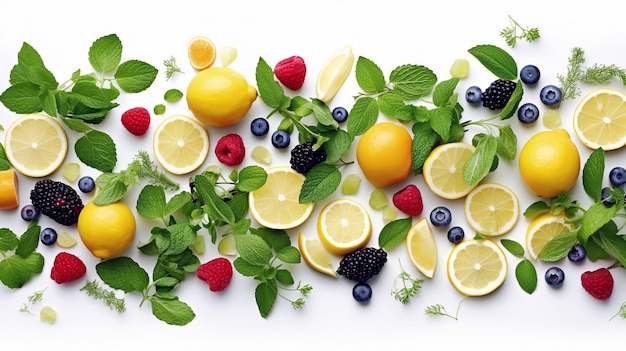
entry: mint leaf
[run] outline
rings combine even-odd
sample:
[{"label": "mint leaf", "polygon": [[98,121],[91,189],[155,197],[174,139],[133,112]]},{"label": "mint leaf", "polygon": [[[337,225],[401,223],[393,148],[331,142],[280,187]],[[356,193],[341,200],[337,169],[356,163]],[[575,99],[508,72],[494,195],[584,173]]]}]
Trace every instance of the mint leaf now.
[{"label": "mint leaf", "polygon": [[523,290],[529,294],[532,294],[535,290],[537,286],[537,273],[535,268],[532,262],[527,259],[522,259],[517,265],[515,271],[516,278],[520,286]]},{"label": "mint leaf", "polygon": [[[110,204],[122,199],[125,195],[128,189],[128,185],[121,178],[117,177],[107,182],[106,181],[106,185],[101,187],[93,199],[94,204],[99,205],[105,205]],[[107,175],[111,173],[103,173],[103,174],[97,178],[100,178]],[[98,180],[96,183],[98,184]]]},{"label": "mint leaf", "polygon": [[200,198],[203,204],[203,208],[212,220],[218,220],[229,224],[233,224],[235,220],[234,214],[228,205],[216,194],[214,186],[210,183],[208,178],[204,175],[200,174],[195,177],[194,180],[196,187],[196,191]]},{"label": "mint leaf", "polygon": [[166,201],[165,192],[163,188],[159,186],[150,185],[146,185],[141,191],[137,199],[136,208],[139,215],[149,219],[162,219],[166,213]]},{"label": "mint leaf", "polygon": [[424,66],[407,64],[398,67],[391,72],[389,80],[393,87],[393,91],[397,93],[403,97],[405,101],[416,100],[422,97],[429,95],[437,81],[436,75],[428,68]]},{"label": "mint leaf", "polygon": [[524,249],[522,245],[515,241],[510,239],[501,239],[500,242],[506,250],[510,252],[512,254],[517,257],[523,257],[524,255]]},{"label": "mint leaf", "polygon": [[12,168],[12,166],[7,157],[6,152],[4,147],[0,142],[0,171],[4,171],[8,170]]},{"label": "mint leaf", "polygon": [[195,314],[191,308],[185,303],[176,298],[162,298],[158,295],[154,295],[149,298],[153,315],[158,319],[168,324],[181,326],[186,325],[192,321],[195,317]]},{"label": "mint leaf", "polygon": [[19,240],[18,236],[12,231],[8,228],[0,228],[0,251],[11,251],[16,249],[18,244]]},{"label": "mint leaf", "polygon": [[287,285],[293,285],[295,282],[291,273],[291,272],[286,269],[277,269],[276,274],[276,280],[282,284]]},{"label": "mint leaf", "polygon": [[17,55],[18,60],[18,64],[13,67],[10,73],[10,77],[9,82],[13,85],[26,82],[31,82],[28,76],[27,69],[30,67],[45,67],[44,63],[39,53],[29,44],[24,41]]},{"label": "mint leaf", "polygon": [[166,249],[162,250],[162,255],[176,255],[180,254],[191,245],[196,241],[197,233],[192,229],[188,223],[176,223],[165,228],[169,234],[168,239],[169,243]]},{"label": "mint leaf", "polygon": [[591,237],[597,244],[612,257],[618,260],[623,267],[626,267],[626,240],[620,235],[616,235],[616,233],[608,233],[602,230]]},{"label": "mint leaf", "polygon": [[276,300],[277,296],[277,289],[276,282],[272,280],[272,281],[263,282],[258,285],[255,290],[255,297],[258,309],[262,317],[265,318],[268,316]]},{"label": "mint leaf", "polygon": [[249,277],[254,277],[262,273],[265,266],[252,264],[239,257],[232,262],[234,267],[238,272],[244,276]]},{"label": "mint leaf", "polygon": [[124,91],[128,93],[139,93],[149,88],[154,81],[159,71],[153,66],[145,62],[138,60],[129,60],[119,65],[114,75],[116,83]]},{"label": "mint leaf", "polygon": [[251,233],[255,235],[260,236],[269,246],[271,248],[276,251],[280,251],[284,248],[291,246],[291,241],[289,236],[287,232],[283,230],[265,228],[261,227],[262,228],[250,228]]},{"label": "mint leaf", "polygon": [[412,217],[407,217],[405,218],[397,219],[392,221],[385,224],[381,231],[379,235],[378,242],[379,247],[386,250],[390,250],[396,247],[403,242],[405,238],[412,226]]},{"label": "mint leaf", "polygon": [[308,173],[302,186],[299,197],[299,203],[308,203],[320,201],[333,193],[337,189],[341,182],[341,173],[335,166],[325,163],[320,163],[312,168]]},{"label": "mint leaf", "polygon": [[6,108],[13,112],[20,114],[27,114],[41,111],[43,107],[41,100],[39,97],[40,89],[38,85],[28,82],[22,82],[11,86],[4,91],[0,96],[0,102],[2,102]]},{"label": "mint leaf", "polygon": [[328,139],[323,145],[324,148],[327,154],[326,163],[332,163],[338,161],[346,154],[350,151],[353,139],[350,136],[345,130],[341,129],[336,129],[335,131],[328,135]]},{"label": "mint leaf", "polygon": [[101,262],[96,265],[96,271],[101,280],[112,288],[121,290],[127,293],[135,291],[138,292],[142,292],[148,288],[149,282],[149,277],[145,270],[138,265],[133,259],[123,256],[119,256]]},{"label": "mint leaf", "polygon": [[276,252],[276,258],[285,263],[293,264],[297,264],[301,262],[301,255],[298,249],[293,246],[288,246],[281,249]]},{"label": "mint leaf", "polygon": [[379,108],[376,99],[369,97],[362,97],[356,100],[349,113],[350,118],[348,118],[347,127],[347,131],[351,138],[362,134],[375,124],[378,118]]},{"label": "mint leaf", "polygon": [[18,255],[14,255],[7,257],[0,261],[0,281],[6,286],[13,289],[20,288],[30,281],[33,274],[38,274],[42,272],[44,264],[44,258],[41,254],[34,252],[29,255],[24,257]]},{"label": "mint leaf", "polygon": [[105,73],[112,72],[118,66],[121,61],[122,53],[122,44],[119,38],[116,34],[109,34],[111,35],[104,36],[94,41],[89,49],[88,56],[90,63],[95,70],[100,73]]},{"label": "mint leaf", "polygon": [[459,80],[458,78],[451,78],[444,81],[439,82],[435,87],[433,93],[433,104],[438,107],[442,107],[450,105],[450,99],[454,96],[456,87],[457,87]]},{"label": "mint leaf", "polygon": [[409,120],[412,118],[404,118],[401,112],[406,106],[405,102],[401,95],[391,92],[387,92],[378,96],[377,99],[378,106],[380,110],[385,116],[390,117],[394,117],[400,120]]},{"label": "mint leaf", "polygon": [[38,246],[39,240],[39,236],[42,228],[38,225],[30,225],[24,233],[20,236],[18,244],[16,248],[15,254],[24,258],[26,258],[31,255],[35,251]]},{"label": "mint leaf", "polygon": [[524,216],[533,216],[550,210],[551,208],[552,207],[545,202],[546,201],[538,200],[527,207],[526,209],[523,213]]},{"label": "mint leaf", "polygon": [[478,45],[468,50],[468,52],[481,62],[485,68],[486,68],[500,79],[509,80],[513,80],[517,78],[517,65],[513,57],[504,50],[494,45]]},{"label": "mint leaf", "polygon": [[538,256],[539,259],[546,262],[555,262],[565,257],[571,249],[578,241],[578,231],[574,231],[562,234],[550,240],[542,249]]},{"label": "mint leaf", "polygon": [[601,147],[592,151],[583,167],[582,177],[583,187],[586,193],[597,202],[602,200],[602,192],[605,163],[604,151]]},{"label": "mint leaf", "polygon": [[584,244],[589,237],[605,225],[611,221],[618,211],[618,206],[612,206],[607,208],[602,202],[596,202],[588,208],[586,212],[584,213],[581,221],[581,225],[579,229],[579,235]]},{"label": "mint leaf", "polygon": [[429,123],[431,128],[437,133],[444,143],[448,141],[450,135],[450,131],[453,117],[453,111],[449,108],[438,107],[431,110],[430,111]]},{"label": "mint leaf", "polygon": [[509,124],[502,126],[498,126],[499,132],[499,136],[495,139],[497,139],[497,154],[506,158],[510,160],[514,160],[516,156],[517,150],[517,138],[513,130]]},{"label": "mint leaf", "polygon": [[475,150],[463,166],[463,177],[466,183],[471,186],[481,181],[489,172],[494,158],[496,154],[497,144],[496,138],[490,135],[486,135],[479,140]]},{"label": "mint leaf", "polygon": [[264,265],[269,264],[272,257],[272,252],[270,247],[260,236],[251,234],[245,235],[238,235],[234,237],[236,249],[242,259],[253,265],[263,266]]},{"label": "mint leaf", "polygon": [[412,129],[413,133],[412,148],[412,166],[415,173],[421,173],[425,161],[434,147],[435,147],[438,140],[438,134],[431,128],[429,123],[415,123]]},{"label": "mint leaf", "polygon": [[182,91],[181,91],[177,89],[169,89],[165,92],[164,96],[164,100],[168,102],[176,102],[182,99],[183,95]]},{"label": "mint leaf", "polygon": [[289,98],[285,94],[283,89],[279,83],[274,78],[274,74],[272,69],[262,57],[259,57],[255,74],[258,92],[261,99],[267,106],[274,109],[278,109],[283,107],[289,102]]},{"label": "mint leaf", "polygon": [[385,89],[385,78],[383,73],[379,66],[369,59],[359,56],[357,60],[355,68],[355,75],[358,85],[365,93],[370,94],[381,92]]},{"label": "mint leaf", "polygon": [[265,183],[267,179],[267,173],[262,167],[256,166],[246,166],[239,171],[239,180],[235,186],[239,190],[245,192],[249,192],[254,191],[262,187]]},{"label": "mint leaf", "polygon": [[74,147],[77,157],[85,164],[102,172],[112,172],[117,162],[116,146],[111,137],[105,133],[95,130],[91,130],[76,141]]}]

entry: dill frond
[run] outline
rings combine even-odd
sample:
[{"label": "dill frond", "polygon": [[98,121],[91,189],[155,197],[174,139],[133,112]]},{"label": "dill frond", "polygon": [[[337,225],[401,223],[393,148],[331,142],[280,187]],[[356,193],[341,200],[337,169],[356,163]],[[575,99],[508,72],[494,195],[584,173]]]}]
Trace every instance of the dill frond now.
[{"label": "dill frond", "polygon": [[86,285],[79,290],[84,291],[88,294],[87,295],[101,301],[108,307],[112,310],[116,310],[120,313],[126,311],[125,303],[124,299],[120,299],[116,297],[114,292],[110,290],[104,288],[99,285],[97,281],[91,280],[92,281],[87,281]]},{"label": "dill frond", "polygon": [[149,178],[151,185],[157,185],[161,186],[167,190],[179,190],[179,184],[170,179],[166,174],[159,170],[156,164],[152,160],[149,155],[147,151],[143,150],[139,150],[135,158],[139,163],[140,166],[137,175],[141,178]]},{"label": "dill frond", "polygon": [[184,73],[181,69],[177,64],[176,59],[172,56],[169,57],[169,58],[163,61],[163,63],[166,69],[165,73],[166,77],[167,81],[168,80],[173,77],[176,73]]}]

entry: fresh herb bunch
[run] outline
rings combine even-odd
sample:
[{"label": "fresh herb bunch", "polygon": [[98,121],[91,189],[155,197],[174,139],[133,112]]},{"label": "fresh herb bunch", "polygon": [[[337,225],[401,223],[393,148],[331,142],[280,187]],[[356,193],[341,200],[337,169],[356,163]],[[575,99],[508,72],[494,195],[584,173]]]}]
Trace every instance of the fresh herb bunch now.
[{"label": "fresh herb bunch", "polygon": [[169,58],[163,61],[163,65],[164,65],[166,69],[165,73],[166,79],[167,80],[171,79],[175,74],[179,73],[183,74],[184,73],[180,67],[178,65],[175,57],[171,56]]},{"label": "fresh herb bunch", "polygon": [[500,31],[500,36],[504,38],[506,42],[506,44],[512,48],[516,46],[518,39],[522,39],[530,43],[540,38],[540,32],[538,28],[534,27],[533,28],[521,26],[518,22],[509,15],[510,26],[506,27]]},{"label": "fresh herb bunch", "polygon": [[99,124],[104,120],[108,112],[119,105],[115,100],[120,96],[120,89],[127,93],[138,93],[150,87],[159,71],[148,63],[138,60],[130,60],[122,62],[122,43],[117,35],[111,34],[95,40],[89,49],[88,56],[91,65],[95,72],[83,74],[80,69],[73,72],[67,81],[59,83],[53,74],[45,65],[39,53],[29,43],[24,43],[18,53],[18,63],[11,69],[9,81],[11,85],[0,96],[0,101],[10,110],[19,114],[28,114],[42,111],[53,117],[59,117],[68,128],[83,135],[76,141],[74,148],[77,156],[84,164],[104,172],[111,172],[115,167],[117,160],[116,146],[111,137],[105,133],[94,129],[91,125]]},{"label": "fresh herb bunch", "polygon": [[409,302],[410,298],[414,297],[421,288],[421,284],[425,281],[420,278],[413,278],[403,267],[400,260],[399,261],[401,271],[396,277],[394,281],[394,285],[391,293],[395,300],[399,301],[403,304],[407,304]]},{"label": "fresh herb bunch", "polygon": [[0,281],[6,286],[12,289],[20,288],[30,281],[33,275],[42,273],[44,263],[44,258],[42,254],[36,251],[39,243],[39,237],[41,228],[36,221],[30,221],[26,230],[19,238],[14,232],[7,228],[0,228],[0,251],[2,254],[0,262]]},{"label": "fresh herb bunch", "polygon": [[[470,185],[476,184],[497,167],[497,156],[511,160],[515,158],[517,150],[517,139],[510,125],[494,124],[493,120],[506,120],[514,114],[523,96],[523,88],[519,81],[507,105],[499,112],[488,118],[475,121],[462,121],[463,107],[459,104],[456,89],[460,79],[454,78],[438,82],[434,72],[422,65],[407,64],[399,66],[391,72],[387,81],[381,68],[371,60],[364,57],[358,57],[355,70],[357,82],[362,91],[356,98],[355,103],[350,112],[347,128],[348,135],[352,139],[364,133],[372,126],[377,123],[379,112],[404,123],[410,123],[413,135],[412,156],[412,165],[415,173],[421,173],[425,161],[435,147],[441,144],[461,141],[465,137],[466,129],[471,126],[478,126],[484,129],[487,133],[478,133],[471,139],[476,149],[463,168],[464,179]],[[513,58],[504,50],[492,45],[479,45],[467,50],[498,78],[509,80],[517,79],[517,65]],[[432,98],[431,102],[423,101],[428,95]],[[433,106],[427,108],[426,102]]]}]

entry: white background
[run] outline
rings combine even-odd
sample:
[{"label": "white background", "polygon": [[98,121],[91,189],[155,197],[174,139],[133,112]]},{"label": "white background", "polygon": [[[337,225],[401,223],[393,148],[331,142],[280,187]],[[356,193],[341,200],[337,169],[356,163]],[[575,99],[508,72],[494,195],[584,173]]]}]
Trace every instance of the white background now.
[{"label": "white background", "polygon": [[[493,44],[507,49],[521,66],[532,63],[543,71],[538,88],[527,88],[523,99],[539,104],[539,86],[558,83],[555,75],[566,73],[569,51],[577,45],[586,51],[587,64],[604,63],[626,67],[624,52],[626,30],[623,24],[623,5],[610,1],[433,1],[427,2],[389,1],[321,1],[306,3],[287,1],[109,1],[88,5],[82,1],[18,1],[0,11],[0,91],[7,89],[10,70],[24,41],[38,50],[47,66],[62,83],[75,69],[90,70],[86,51],[97,37],[116,32],[124,44],[123,59],[140,59],[155,65],[161,72],[148,92],[119,96],[120,107],[112,111],[101,127],[115,138],[119,152],[118,169],[124,168],[139,147],[151,151],[151,133],[138,139],[125,131],[118,120],[124,110],[138,105],[150,109],[162,101],[162,94],[171,87],[184,91],[194,72],[187,60],[186,47],[190,38],[197,35],[209,36],[217,46],[235,46],[240,54],[231,67],[243,73],[253,85],[255,66],[260,55],[271,65],[288,56],[301,55],[307,63],[307,80],[299,95],[312,98],[318,71],[328,57],[345,45],[351,45],[356,57],[365,56],[378,64],[387,76],[395,66],[408,63],[429,66],[441,80],[449,78],[449,67],[456,58],[470,59],[471,75],[460,83],[459,92],[471,85],[487,86],[494,78],[466,51],[477,44]],[[12,290],[0,285],[0,333],[3,345],[44,346],[50,348],[130,348],[129,342],[147,346],[208,348],[307,349],[405,348],[410,349],[442,347],[529,349],[592,345],[617,345],[626,327],[626,321],[618,317],[608,321],[626,299],[626,275],[623,269],[612,269],[616,281],[613,296],[604,303],[591,298],[580,286],[579,274],[612,262],[558,263],[567,273],[562,289],[550,289],[542,279],[548,264],[536,263],[540,284],[531,296],[521,290],[514,277],[515,257],[509,255],[509,276],[501,288],[487,297],[464,299],[447,281],[444,262],[451,247],[443,230],[436,230],[440,260],[434,278],[426,281],[417,296],[406,306],[394,300],[390,293],[400,262],[413,276],[420,277],[401,246],[389,252],[389,261],[380,275],[371,281],[374,293],[371,303],[362,307],[351,298],[352,281],[323,276],[303,264],[290,267],[296,279],[315,287],[302,310],[297,311],[280,298],[267,319],[260,318],[253,296],[255,282],[236,273],[229,288],[221,294],[210,293],[205,283],[190,275],[175,292],[196,311],[196,319],[184,327],[167,326],[152,315],[148,302],[140,308],[137,293],[126,296],[127,313],[117,314],[78,290],[87,279],[97,279],[94,266],[99,262],[79,244],[70,251],[82,257],[89,268],[86,278],[72,284],[58,285],[48,278],[54,255],[62,249],[40,245],[39,251],[47,257],[44,272],[20,289]],[[260,143],[273,150],[268,139],[252,138],[248,128],[249,119],[268,113],[259,98],[242,124],[229,129],[209,129],[212,144],[206,165],[217,163],[212,147],[221,134],[238,131],[246,141],[248,150]],[[404,183],[388,188],[389,194],[412,182],[422,189],[426,216],[434,206],[447,205],[453,210],[453,223],[464,226],[461,201],[444,201],[429,193],[421,176],[410,176]],[[515,162],[505,162],[487,179],[506,183],[518,193],[522,210],[537,199],[523,187]],[[540,28],[541,39],[533,44],[521,42],[511,50],[498,33],[509,24],[509,14],[523,25]],[[46,304],[58,310],[58,320],[53,326],[18,310],[33,292],[46,288],[42,302],[29,308],[36,314]],[[330,105],[350,107],[358,90],[353,73]],[[26,226],[17,210],[0,212],[0,225],[21,234]],[[531,135],[546,128],[540,122],[525,128],[514,117],[510,121],[521,145]],[[453,314],[461,301],[458,320],[424,315],[425,306],[441,303]],[[166,82],[162,61],[173,54],[185,72]],[[564,128],[571,130],[571,116],[576,100],[567,100],[560,107]],[[133,247],[126,252],[150,272],[154,262]],[[20,176],[20,199],[26,205],[34,180]],[[507,238],[523,242],[527,221],[523,216]],[[136,241],[146,239],[154,222],[137,217],[139,224]],[[371,210],[374,232],[370,246],[376,246],[382,213]],[[293,244],[299,231],[315,236],[314,220],[290,232]],[[485,110],[468,107],[463,119],[480,119],[489,115]],[[0,105],[0,122],[5,128],[16,115]],[[189,113],[183,101],[168,105],[167,114]],[[622,150],[608,154],[607,168],[624,161]],[[357,196],[365,203],[373,187],[364,181]],[[579,181],[572,191],[582,204],[589,204]],[[273,164],[288,163],[287,153],[275,152]],[[139,188],[127,193],[126,201],[133,208]],[[584,163],[589,154],[572,133]],[[215,248],[209,244],[203,262],[217,255]],[[81,174],[96,176],[100,173],[84,165]],[[360,172],[356,164],[345,168],[345,173]],[[41,226],[54,225],[49,219],[40,220]],[[66,161],[77,160],[71,149]],[[71,146],[77,136],[68,131]],[[321,207],[319,203],[311,218],[315,219]],[[162,116],[154,116],[153,129]],[[618,80],[612,86],[624,88]],[[178,177],[183,186],[187,177]],[[244,164],[254,164],[248,156]],[[74,227],[68,230],[77,237]],[[61,179],[60,172],[51,177]]]}]

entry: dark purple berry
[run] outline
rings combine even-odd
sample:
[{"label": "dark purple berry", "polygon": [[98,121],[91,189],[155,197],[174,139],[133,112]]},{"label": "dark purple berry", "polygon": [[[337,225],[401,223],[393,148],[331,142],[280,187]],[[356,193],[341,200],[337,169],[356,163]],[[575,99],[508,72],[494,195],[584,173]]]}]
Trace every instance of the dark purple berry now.
[{"label": "dark purple berry", "polygon": [[348,111],[343,107],[335,107],[332,111],[332,116],[335,121],[339,123],[342,123],[346,121],[348,117]]},{"label": "dark purple berry", "polygon": [[537,83],[539,81],[540,77],[540,72],[537,66],[533,65],[525,65],[520,71],[520,80],[524,83],[529,85],[533,85]]},{"label": "dark purple berry", "polygon": [[542,103],[548,106],[553,106],[557,105],[561,102],[562,96],[562,92],[558,86],[552,85],[547,85],[541,89],[540,94],[540,99]]},{"label": "dark purple berry", "polygon": [[518,108],[517,114],[519,121],[525,124],[529,124],[533,123],[537,121],[539,117],[539,110],[535,104],[529,102],[522,105]]},{"label": "dark purple berry", "polygon": [[34,205],[30,204],[23,206],[21,210],[21,216],[23,220],[27,221],[31,221],[35,220],[39,218],[40,212]]},{"label": "dark purple berry", "polygon": [[435,226],[441,227],[448,226],[451,222],[452,217],[450,210],[444,206],[440,206],[433,209],[430,214],[430,219],[431,223]]},{"label": "dark purple berry", "polygon": [[372,289],[370,285],[366,283],[362,282],[357,282],[353,288],[352,293],[353,297],[357,302],[361,303],[365,303],[369,302],[372,296]]},{"label": "dark purple berry", "polygon": [[565,275],[562,269],[558,267],[549,267],[545,273],[545,280],[548,285],[554,288],[560,287],[563,283],[565,278]]},{"label": "dark purple berry", "polygon": [[471,103],[472,104],[477,104],[481,102],[482,95],[482,91],[480,87],[476,86],[470,86],[466,91],[465,97],[467,102]]},{"label": "dark purple berry", "polygon": [[43,229],[40,233],[40,239],[43,245],[52,245],[56,242],[57,238],[57,231],[52,228],[47,227]]},{"label": "dark purple berry", "polygon": [[572,262],[579,262],[583,261],[586,257],[586,252],[585,247],[578,243],[577,242],[570,250],[567,255],[568,259]]},{"label": "dark purple berry", "polygon": [[611,188],[609,187],[605,187],[603,188],[602,189],[601,195],[602,203],[608,208],[609,208],[615,205],[617,200],[613,198],[611,194]]},{"label": "dark purple berry", "polygon": [[613,168],[612,168],[609,174],[609,179],[611,184],[615,186],[621,186],[625,184],[626,184],[626,170],[622,167],[615,167]]},{"label": "dark purple berry", "polygon": [[447,237],[450,242],[454,244],[457,244],[464,240],[464,231],[461,227],[457,226],[453,226],[455,227],[450,228],[447,233]]}]

